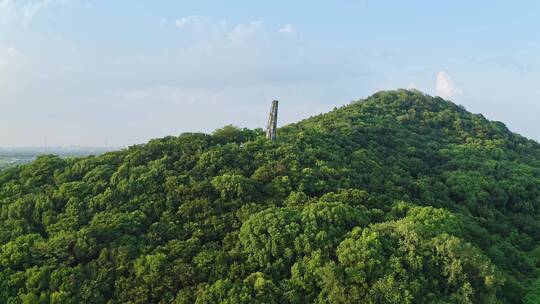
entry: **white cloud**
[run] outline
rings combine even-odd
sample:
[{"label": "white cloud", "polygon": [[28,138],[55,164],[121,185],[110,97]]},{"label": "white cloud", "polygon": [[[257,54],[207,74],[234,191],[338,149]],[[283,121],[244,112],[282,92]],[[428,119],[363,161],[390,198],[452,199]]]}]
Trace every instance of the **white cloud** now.
[{"label": "white cloud", "polygon": [[0,66],[14,68],[18,65],[22,64],[25,58],[22,52],[16,48],[12,46],[5,48],[0,48]]},{"label": "white cloud", "polygon": [[462,94],[464,92],[456,87],[452,80],[446,71],[441,71],[437,73],[436,84],[436,94],[441,97],[445,98],[449,98],[453,97],[458,94]]},{"label": "white cloud", "polygon": [[260,21],[253,21],[255,22],[251,22],[248,24],[237,24],[233,29],[233,30],[229,32],[228,37],[231,41],[240,41],[253,35],[258,29],[262,27],[263,23]]},{"label": "white cloud", "polygon": [[0,0],[0,23],[4,24],[8,24],[13,22],[21,24],[23,27],[27,27],[37,14],[54,4],[64,3],[70,0],[31,0],[27,1],[5,0]]},{"label": "white cloud", "polygon": [[193,32],[197,33],[199,40],[203,39],[216,38],[220,37],[222,38],[226,36],[230,28],[226,20],[215,20],[210,17],[201,15],[191,15],[189,16],[185,16],[177,19],[172,22],[176,27],[182,30]]},{"label": "white cloud", "polygon": [[294,26],[290,24],[286,24],[285,26],[279,29],[278,30],[279,33],[288,34],[292,34],[296,32],[296,30]]},{"label": "white cloud", "polygon": [[11,23],[12,21],[17,19],[18,11],[16,10],[16,6],[14,1],[12,0],[0,0],[0,25],[6,25]]},{"label": "white cloud", "polygon": [[6,54],[9,56],[22,56],[22,55],[16,48],[12,47],[8,47],[6,50]]},{"label": "white cloud", "polygon": [[175,20],[175,26],[181,28],[190,25],[200,26],[208,22],[208,17],[206,16],[195,15],[192,15],[183,17],[180,18]]},{"label": "white cloud", "polygon": [[15,5],[15,1],[11,0],[3,0],[1,1],[0,2],[0,12],[2,12],[4,14],[8,13],[12,13],[14,9]]},{"label": "white cloud", "polygon": [[255,21],[244,24],[242,23],[231,25],[225,20],[214,20],[208,16],[194,15],[180,17],[173,22],[177,28],[188,29],[194,31],[201,35],[199,36],[199,40],[206,40],[207,43],[211,41],[215,42],[221,40],[225,39],[231,42],[237,42],[244,41],[255,34],[263,25],[263,21]]}]

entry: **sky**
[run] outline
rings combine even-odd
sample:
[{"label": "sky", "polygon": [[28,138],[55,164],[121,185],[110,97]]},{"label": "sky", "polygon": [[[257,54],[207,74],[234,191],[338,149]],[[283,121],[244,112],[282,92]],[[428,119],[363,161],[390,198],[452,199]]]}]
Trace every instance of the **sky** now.
[{"label": "sky", "polygon": [[533,139],[540,139],[540,1],[464,1],[393,1],[381,0],[289,1],[227,1],[27,0],[0,0],[0,147],[79,145],[101,147],[121,147],[145,142],[149,139],[188,132],[208,132],[228,124],[249,128],[264,127],[272,99],[280,100],[279,126],[294,122],[368,96],[378,91],[402,88],[413,88],[448,99],[490,119],[504,122],[511,130]]}]

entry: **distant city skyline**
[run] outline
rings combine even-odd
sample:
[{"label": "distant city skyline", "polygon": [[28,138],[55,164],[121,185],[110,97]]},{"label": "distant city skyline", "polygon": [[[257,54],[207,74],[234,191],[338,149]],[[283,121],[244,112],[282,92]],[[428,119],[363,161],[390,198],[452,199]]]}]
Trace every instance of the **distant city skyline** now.
[{"label": "distant city skyline", "polygon": [[228,124],[252,128],[265,126],[271,101],[280,100],[279,125],[288,124],[368,96],[380,90],[416,88],[428,94],[441,96],[489,119],[504,122],[512,131],[540,141],[540,39],[540,3],[536,1],[377,1],[364,0],[255,2],[251,1],[186,1],[0,0],[0,147],[84,146],[89,147],[122,147],[145,142],[152,138],[189,132],[208,132]]}]

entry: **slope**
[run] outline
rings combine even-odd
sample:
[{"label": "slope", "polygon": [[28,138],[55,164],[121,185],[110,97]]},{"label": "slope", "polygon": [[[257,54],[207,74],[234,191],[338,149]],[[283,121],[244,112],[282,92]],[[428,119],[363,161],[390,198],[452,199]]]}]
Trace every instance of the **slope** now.
[{"label": "slope", "polygon": [[224,127],[210,135],[194,133],[154,140],[146,144],[96,157],[65,159],[46,155],[27,165],[7,169],[0,173],[0,302],[5,303],[453,303],[519,303],[523,300],[535,303],[540,281],[536,281],[540,256],[540,145],[509,131],[502,123],[492,122],[440,98],[434,98],[418,92],[402,90],[377,93],[368,98],[280,129],[276,144],[265,141],[262,131]]}]

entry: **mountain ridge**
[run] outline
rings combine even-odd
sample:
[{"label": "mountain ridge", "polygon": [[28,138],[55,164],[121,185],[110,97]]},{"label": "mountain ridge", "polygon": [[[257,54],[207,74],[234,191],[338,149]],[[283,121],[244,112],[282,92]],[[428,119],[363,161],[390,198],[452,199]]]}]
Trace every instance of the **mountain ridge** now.
[{"label": "mountain ridge", "polygon": [[503,123],[490,121],[448,101],[410,90],[381,91],[370,97],[278,129],[277,142],[267,141],[261,129],[252,130],[226,126],[211,134],[185,133],[177,137],[170,136],[95,157],[66,159],[44,155],[32,163],[0,171],[0,302],[57,303],[400,303],[537,303],[540,286],[540,144],[510,131]]}]

